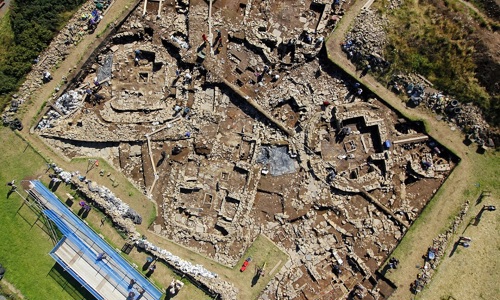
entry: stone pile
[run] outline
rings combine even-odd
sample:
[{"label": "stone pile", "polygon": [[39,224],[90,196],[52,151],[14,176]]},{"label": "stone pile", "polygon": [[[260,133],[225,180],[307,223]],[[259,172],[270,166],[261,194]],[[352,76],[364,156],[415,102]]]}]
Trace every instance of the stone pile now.
[{"label": "stone pile", "polygon": [[[86,195],[90,199],[103,209],[106,214],[113,216],[113,220],[117,219],[117,224],[122,223],[120,219],[129,219],[135,224],[142,224],[142,217],[124,202],[113,194],[107,187],[97,185],[96,183],[87,179],[78,172],[79,171],[71,173],[66,171],[54,164],[50,164],[50,166],[63,182],[77,187],[79,191]],[[129,228],[131,224],[126,224],[129,225],[122,228]],[[130,229],[126,232],[133,232]]]},{"label": "stone pile", "polygon": [[168,251],[164,249],[160,248],[156,246],[152,243],[148,241],[143,239],[136,240],[136,245],[140,248],[142,248],[154,254],[158,257],[163,259],[170,264],[175,266],[184,273],[194,276],[198,276],[210,278],[217,278],[218,275],[205,269],[202,265],[194,265],[182,259]]},{"label": "stone pile", "polygon": [[432,84],[420,76],[406,75],[396,75],[390,83],[393,91],[397,93],[403,93],[407,94],[411,105],[424,105],[433,112],[438,114],[438,118],[448,122],[453,131],[457,127],[463,131],[471,142],[475,142],[479,145],[495,148],[500,146],[500,133],[497,128],[491,127],[484,119],[481,109],[472,103],[461,103],[444,93],[431,88]]},{"label": "stone pile", "polygon": [[[390,84],[394,92],[399,93],[406,92],[414,106],[424,103],[428,108],[440,115],[439,117],[450,123],[453,130],[456,126],[462,129],[470,141],[475,142],[479,145],[497,148],[500,144],[500,134],[497,129],[490,128],[482,115],[481,109],[471,103],[460,104],[451,97],[438,91],[426,92],[432,84],[423,77],[408,75],[395,75]],[[365,9],[357,16],[352,30],[347,34],[342,48],[348,57],[360,68],[365,68],[382,71],[390,64],[383,59],[383,52],[386,41],[386,37],[384,28],[387,24],[387,20],[374,10]],[[394,9],[400,6],[400,1],[391,1],[390,7]]]},{"label": "stone pile", "polygon": [[90,192],[97,194],[100,198],[105,200],[106,206],[106,210],[110,211],[114,214],[118,214],[125,218],[131,219],[135,224],[142,224],[142,217],[125,203],[120,199],[115,196],[107,187],[101,186],[98,185],[94,182],[89,181],[87,187]]},{"label": "stone pile", "polygon": [[54,104],[55,107],[61,112],[65,115],[67,115],[79,108],[82,103],[83,99],[83,96],[81,91],[70,90],[59,97]]},{"label": "stone pile", "polygon": [[41,119],[37,126],[37,129],[41,130],[53,127],[57,119],[58,119],[62,116],[60,114],[53,110],[49,110],[45,116]]},{"label": "stone pile", "polygon": [[371,9],[363,9],[355,20],[353,28],[346,36],[345,42],[342,46],[342,48],[346,53],[349,59],[359,66],[370,64],[371,68],[380,70],[388,66],[383,57],[383,52],[387,39],[384,27],[387,26],[387,20],[376,11]]},{"label": "stone pile", "polygon": [[230,283],[219,278],[217,274],[208,270],[201,265],[195,265],[176,256],[164,249],[158,247],[152,243],[141,238],[134,224],[140,224],[142,221],[142,217],[125,203],[114,195],[107,187],[98,185],[94,182],[87,179],[77,171],[71,173],[66,171],[54,164],[49,164],[50,168],[65,182],[73,185],[91,201],[101,208],[106,215],[110,217],[115,225],[126,232],[135,243],[139,247],[147,251],[151,254],[163,260],[178,271],[189,275],[215,293],[219,295],[220,299],[237,299],[238,290]]},{"label": "stone pile", "polygon": [[466,201],[458,215],[454,219],[450,226],[446,232],[441,234],[437,237],[433,239],[433,244],[428,251],[432,251],[435,256],[433,260],[428,257],[428,253],[424,254],[426,260],[419,273],[416,280],[411,285],[412,292],[416,293],[420,292],[425,285],[429,284],[440,262],[444,255],[448,245],[449,241],[457,231],[459,226],[463,221],[469,208],[470,202]]},{"label": "stone pile", "polygon": [[233,284],[218,277],[218,275],[208,270],[199,264],[195,265],[177,256],[166,250],[161,248],[146,240],[139,238],[139,235],[135,234],[136,235],[131,235],[133,240],[138,247],[143,249],[158,258],[163,260],[179,272],[192,276],[196,281],[212,292],[219,295],[217,296],[221,299],[231,300],[238,299],[238,289]]}]

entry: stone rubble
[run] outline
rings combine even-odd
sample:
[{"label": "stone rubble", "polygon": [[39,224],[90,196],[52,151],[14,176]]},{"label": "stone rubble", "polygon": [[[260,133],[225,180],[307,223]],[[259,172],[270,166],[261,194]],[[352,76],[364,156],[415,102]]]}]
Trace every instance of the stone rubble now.
[{"label": "stone rubble", "polygon": [[222,299],[237,299],[237,289],[232,284],[217,277],[218,275],[205,269],[202,265],[195,265],[174,255],[168,251],[158,247],[149,241],[142,239],[134,224],[139,224],[143,221],[140,215],[139,215],[125,203],[114,195],[107,187],[100,186],[80,175],[78,171],[70,173],[57,166],[56,164],[50,164],[49,166],[64,182],[73,186],[80,192],[95,206],[99,207],[105,214],[111,218],[112,222],[129,236],[130,241],[135,243],[138,247],[143,249],[158,258],[163,260],[173,268],[183,273],[191,275],[198,281],[208,287],[216,294],[221,295]]},{"label": "stone rubble", "polygon": [[437,237],[433,239],[433,243],[431,247],[430,245],[428,252],[432,251],[434,253],[435,257],[432,259],[429,258],[427,253],[423,255],[426,259],[418,275],[416,280],[412,283],[411,288],[412,292],[415,294],[419,293],[425,285],[428,285],[431,281],[434,274],[444,255],[448,245],[450,239],[454,238],[459,226],[463,222],[469,208],[471,202],[466,201],[458,215],[454,219],[450,226],[446,231],[447,232],[441,234]]},{"label": "stone rubble", "polygon": [[[411,74],[396,74],[389,83],[390,87],[394,93],[403,95],[412,106],[423,105],[438,115],[437,118],[450,124],[452,130],[459,128],[465,133],[469,142],[474,142],[481,146],[496,148],[500,145],[500,131],[486,123],[480,108],[471,103],[460,103],[444,92],[435,90],[430,82],[422,76]],[[342,48],[348,58],[360,69],[367,71],[371,70],[382,72],[388,67],[390,62],[385,61],[383,53],[386,40],[385,27],[388,21],[374,9],[366,8],[356,18],[352,29],[346,36]],[[391,1],[390,7],[395,8],[399,7],[399,1]]]},{"label": "stone rubble", "polygon": [[[225,8],[214,5],[210,21],[206,3],[197,4],[178,0],[175,7],[166,5],[158,12],[158,2],[147,3],[145,13],[141,4],[93,53],[67,91],[85,96],[82,105],[50,103],[46,114],[40,118],[36,131],[44,141],[69,157],[103,155],[147,196],[158,204],[160,218],[151,227],[154,233],[234,269],[258,235],[263,235],[289,258],[281,268],[279,262],[264,280],[270,280],[260,297],[264,299],[312,298],[327,291],[336,299],[352,297],[357,293],[381,297],[381,291],[367,283],[377,280],[374,275],[457,162],[455,157],[425,133],[419,125],[403,119],[330,63],[322,50],[324,40],[341,16],[344,3],[332,1],[299,1],[291,6],[279,1],[252,1]],[[175,255],[140,238],[130,218],[124,218],[122,211],[111,215],[116,225],[131,234],[134,241],[200,282],[223,299],[239,299],[238,289],[206,269],[179,261]],[[89,196],[103,202],[107,192],[93,193],[94,186],[75,181]],[[382,285],[390,292],[394,289],[382,281],[377,282]],[[369,47],[375,55],[380,43]]]},{"label": "stone rubble", "polygon": [[406,94],[413,105],[423,105],[434,113],[438,115],[437,118],[450,124],[450,129],[459,128],[466,134],[467,140],[474,142],[481,146],[496,148],[500,145],[500,131],[487,123],[484,118],[480,108],[471,103],[460,103],[452,97],[432,88],[432,84],[420,76],[402,75],[397,75],[392,79],[391,86],[393,91],[397,93]]},{"label": "stone rubble", "polygon": [[119,225],[118,227],[122,228],[126,233],[134,232],[133,224],[142,224],[142,217],[127,204],[117,197],[106,187],[97,185],[96,183],[87,179],[78,172],[69,173],[53,163],[49,165],[60,178],[62,181],[75,187],[83,194],[100,208],[108,215],[112,217],[113,221]]}]

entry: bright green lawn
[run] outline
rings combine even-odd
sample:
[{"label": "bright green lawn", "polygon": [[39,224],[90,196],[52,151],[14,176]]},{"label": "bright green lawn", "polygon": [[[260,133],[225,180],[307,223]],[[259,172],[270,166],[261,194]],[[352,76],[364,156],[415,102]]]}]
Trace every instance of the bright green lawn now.
[{"label": "bright green lawn", "polygon": [[44,173],[45,161],[30,148],[26,148],[26,143],[19,138],[8,128],[0,128],[0,151],[1,155],[0,188],[0,262],[6,269],[5,279],[19,289],[27,299],[52,299],[56,300],[73,298],[48,274],[55,265],[55,261],[47,254],[54,246],[47,234],[44,233],[40,227],[44,224],[39,221],[35,226],[31,226],[36,219],[36,215],[25,206],[20,210],[19,214],[16,213],[22,203],[22,199],[15,193],[6,198],[9,188],[5,183],[15,178],[20,187],[19,181],[28,176]]}]

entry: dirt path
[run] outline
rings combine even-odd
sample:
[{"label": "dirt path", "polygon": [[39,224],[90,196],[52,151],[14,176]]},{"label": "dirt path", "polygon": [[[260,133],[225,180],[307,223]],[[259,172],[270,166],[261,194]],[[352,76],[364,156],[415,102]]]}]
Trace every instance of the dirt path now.
[{"label": "dirt path", "polygon": [[0,18],[4,16],[7,12],[9,9],[10,4],[11,0],[5,0],[4,2],[4,6],[0,8]]},{"label": "dirt path", "polygon": [[490,20],[490,18],[484,14],[473,4],[467,1],[463,0],[459,0],[461,3],[469,8],[479,15],[482,19],[486,20]]},{"label": "dirt path", "polygon": [[25,299],[24,295],[13,285],[9,282],[4,279],[2,279],[2,281],[0,283],[1,285],[6,287],[10,292],[11,293],[18,297],[20,298],[18,299]]},{"label": "dirt path", "polygon": [[401,266],[394,272],[387,276],[399,287],[393,295],[392,299],[409,299],[412,295],[409,290],[410,283],[415,280],[418,270],[415,266],[421,263],[421,257],[437,235],[448,226],[450,220],[466,200],[474,201],[484,187],[475,187],[477,181],[482,175],[482,168],[488,165],[488,161],[496,154],[489,154],[482,156],[476,153],[476,145],[466,146],[463,142],[464,137],[458,130],[452,131],[450,125],[442,121],[438,121],[435,115],[421,108],[410,109],[394,94],[387,89],[369,74],[360,79],[353,64],[347,59],[340,46],[354,19],[367,1],[357,1],[342,19],[340,23],[327,41],[327,49],[329,58],[336,64],[395,109],[411,119],[424,121],[429,134],[459,156],[462,160],[444,184],[438,194],[423,214],[412,227],[394,253],[400,256]]}]

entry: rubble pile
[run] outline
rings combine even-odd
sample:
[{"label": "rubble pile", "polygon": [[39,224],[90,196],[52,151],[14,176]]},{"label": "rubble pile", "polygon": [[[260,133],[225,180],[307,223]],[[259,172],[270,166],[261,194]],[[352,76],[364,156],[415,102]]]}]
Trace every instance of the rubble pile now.
[{"label": "rubble pile", "polygon": [[424,255],[425,259],[424,265],[422,266],[417,278],[411,285],[411,289],[414,294],[419,293],[425,285],[429,284],[446,250],[450,239],[452,238],[457,231],[459,226],[463,221],[469,208],[470,202],[466,201],[458,215],[454,219],[450,226],[446,232],[433,239],[433,245],[429,248],[428,253]]},{"label": "rubble pile", "polygon": [[159,248],[147,240],[140,239],[136,241],[136,245],[140,248],[147,250],[151,253],[155,254],[155,256],[165,260],[171,265],[174,265],[184,273],[195,276],[199,276],[209,278],[217,278],[217,274],[209,271],[200,265],[194,265],[188,262],[183,260],[164,249]]},{"label": "rubble pile", "polygon": [[43,118],[41,119],[36,128],[40,130],[48,128],[54,127],[55,123],[55,121],[61,117],[61,114],[60,114],[54,110],[49,110]]},{"label": "rubble pile", "polygon": [[[481,146],[496,148],[500,143],[500,132],[496,129],[490,127],[484,119],[480,108],[470,103],[462,104],[443,92],[432,89],[432,83],[421,76],[408,74],[406,75],[395,75],[389,84],[391,89],[397,94],[407,94],[410,105],[417,106],[423,104],[449,123],[452,128],[458,127],[466,134],[469,141],[474,142]],[[386,40],[384,27],[387,26],[387,21],[376,11],[368,8],[362,10],[355,20],[353,28],[346,36],[345,42],[341,45],[348,58],[365,72],[373,71],[383,72],[391,63],[384,60],[383,53]],[[399,7],[399,1],[391,1],[390,7],[393,9]]]},{"label": "rubble pile", "polygon": [[238,298],[238,289],[233,284],[218,277],[216,273],[211,272],[201,265],[195,265],[174,255],[170,252],[164,249],[158,247],[152,243],[144,239],[140,239],[138,234],[131,234],[132,240],[135,241],[136,246],[145,250],[156,257],[163,260],[178,271],[192,276],[198,282],[206,287],[212,292],[218,295],[222,299],[234,300]]},{"label": "rubble pile", "polygon": [[423,105],[434,113],[438,114],[438,118],[449,123],[452,129],[458,127],[466,134],[467,138],[470,142],[474,142],[481,146],[496,148],[500,143],[500,133],[497,129],[490,126],[484,119],[480,108],[471,103],[461,103],[452,97],[432,88],[432,84],[420,76],[404,75],[395,75],[390,83],[391,88],[395,93],[408,95],[410,104],[414,106]]},{"label": "rubble pile", "polygon": [[215,293],[220,295],[221,299],[237,299],[237,290],[233,284],[218,278],[218,275],[205,269],[202,265],[194,265],[189,262],[184,260],[164,249],[159,248],[152,243],[141,238],[134,224],[141,224],[142,220],[141,216],[120,199],[115,196],[107,187],[98,185],[94,182],[87,179],[77,171],[71,173],[66,171],[54,164],[49,164],[50,168],[66,183],[75,186],[87,199],[91,201],[97,206],[108,216],[110,216],[114,224],[119,228],[128,234],[138,247],[147,251],[154,256],[164,260],[172,267],[181,272],[192,276],[201,283],[207,286]]},{"label": "rubble pile", "polygon": [[134,224],[142,224],[142,217],[125,203],[114,195],[109,189],[103,186],[99,186],[94,182],[89,181],[87,186],[89,191],[94,193],[98,195],[98,196],[106,201],[108,207],[107,211],[112,211],[108,214],[120,214],[122,217],[127,218],[132,220]]},{"label": "rubble pile", "polygon": [[386,42],[385,26],[387,26],[387,20],[376,11],[368,8],[369,9],[363,9],[360,14],[356,17],[352,30],[345,36],[345,41],[342,45],[342,49],[350,60],[357,65],[363,67],[370,66],[371,71],[372,70],[382,71],[390,65],[384,60],[383,53]]},{"label": "rubble pile", "polygon": [[64,170],[53,163],[49,165],[63,182],[74,186],[90,200],[103,210],[106,214],[112,217],[113,222],[128,233],[135,232],[133,224],[142,224],[142,217],[125,203],[114,195],[109,189],[103,186],[100,186],[81,175],[78,171],[72,173]]},{"label": "rubble pile", "polygon": [[62,115],[68,115],[75,111],[78,108],[83,104],[83,98],[82,91],[78,91],[70,90],[62,95],[55,101],[54,105],[56,109],[57,109],[64,114]]}]

